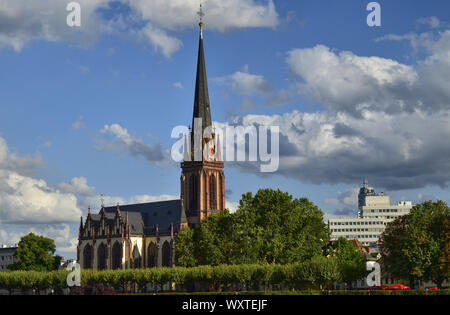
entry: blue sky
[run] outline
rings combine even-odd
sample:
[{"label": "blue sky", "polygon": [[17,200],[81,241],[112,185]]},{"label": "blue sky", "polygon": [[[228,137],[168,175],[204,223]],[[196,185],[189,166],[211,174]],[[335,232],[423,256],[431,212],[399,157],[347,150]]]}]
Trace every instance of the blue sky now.
[{"label": "blue sky", "polygon": [[[295,157],[282,154],[279,172],[263,177],[245,165],[225,167],[228,201],[232,208],[243,193],[266,187],[279,188],[299,197],[306,196],[329,214],[356,215],[355,191],[366,177],[378,191],[388,191],[394,200],[450,199],[448,184],[450,180],[448,115],[450,111],[450,95],[445,85],[450,81],[450,7],[449,1],[379,1],[382,12],[382,27],[368,27],[366,23],[368,1],[303,1],[209,0],[204,3],[206,14],[204,36],[212,115],[215,121],[225,123],[236,116],[249,124],[258,124],[268,120],[283,127],[284,145],[293,148]],[[59,252],[73,258],[79,217],[86,214],[88,204],[97,211],[102,193],[107,203],[159,200],[179,195],[179,167],[154,158],[152,153],[169,149],[175,141],[169,137],[174,126],[191,124],[198,39],[197,13],[199,1],[79,1],[82,9],[82,27],[74,30],[65,25],[65,4],[60,1],[32,1],[0,0],[0,111],[0,243],[15,243],[25,232],[34,231],[56,238]],[[35,205],[41,201],[45,210]]]}]

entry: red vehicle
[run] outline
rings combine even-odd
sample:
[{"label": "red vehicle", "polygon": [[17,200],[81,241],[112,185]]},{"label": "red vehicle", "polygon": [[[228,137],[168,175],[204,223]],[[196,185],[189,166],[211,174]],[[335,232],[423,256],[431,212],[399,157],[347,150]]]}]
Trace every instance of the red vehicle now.
[{"label": "red vehicle", "polygon": [[386,288],[385,290],[403,290],[410,289],[410,287],[402,284],[398,284],[396,285],[395,285],[387,287]]}]

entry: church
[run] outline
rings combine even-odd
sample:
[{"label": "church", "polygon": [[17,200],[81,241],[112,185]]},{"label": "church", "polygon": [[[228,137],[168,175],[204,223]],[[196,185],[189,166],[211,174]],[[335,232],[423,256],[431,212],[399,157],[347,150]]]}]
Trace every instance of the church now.
[{"label": "church", "polygon": [[[82,217],[80,222],[77,251],[77,260],[82,268],[95,270],[170,267],[174,265],[174,249],[176,245],[176,234],[185,227],[196,228],[202,220],[212,214],[225,209],[225,178],[223,170],[224,164],[219,157],[204,157],[194,160],[195,150],[185,151],[185,158],[181,165],[180,192],[180,199],[176,200],[127,205],[120,205],[109,207],[102,206],[98,214],[92,214],[90,208],[84,223]],[[212,153],[216,146],[210,147],[210,143],[216,143],[214,132],[205,139],[203,135],[204,129],[212,126],[203,41],[202,22],[200,22],[200,33],[192,127],[200,118],[202,129],[202,150],[206,145]],[[193,148],[194,138],[192,130],[190,136],[191,148]]]}]

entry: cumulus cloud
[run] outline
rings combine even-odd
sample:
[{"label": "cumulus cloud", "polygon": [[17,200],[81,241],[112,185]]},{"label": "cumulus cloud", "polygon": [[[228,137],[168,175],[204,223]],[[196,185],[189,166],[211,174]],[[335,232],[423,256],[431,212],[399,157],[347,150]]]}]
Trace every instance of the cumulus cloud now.
[{"label": "cumulus cloud", "polygon": [[[447,157],[450,156],[450,148],[447,140],[450,135],[450,111],[433,114],[419,111],[411,113],[390,114],[374,111],[365,111],[361,119],[347,113],[322,112],[310,113],[295,111],[287,114],[270,116],[248,115],[240,118],[240,122],[243,126],[254,125],[280,126],[280,164],[277,174],[315,184],[357,183],[366,178],[376,186],[394,190],[424,187],[428,185],[436,185],[447,187],[450,182],[450,163]],[[262,176],[258,169],[247,163],[237,163],[231,164],[244,172],[254,172]]]},{"label": "cumulus cloud", "polygon": [[101,134],[105,137],[97,141],[96,148],[102,151],[108,151],[121,154],[128,154],[132,156],[141,156],[151,163],[158,163],[163,162],[166,156],[168,156],[160,144],[154,145],[145,143],[142,139],[137,136],[129,134],[128,130],[117,124],[112,124],[110,125],[105,125],[101,132]]},{"label": "cumulus cloud", "polygon": [[45,165],[39,155],[33,156],[28,156],[22,157],[15,153],[10,150],[5,139],[0,136],[0,170],[10,171],[15,172],[19,174],[29,176],[35,173],[36,169]]},{"label": "cumulus cloud", "polygon": [[389,112],[397,112],[421,105],[421,103],[409,97],[418,82],[418,73],[413,67],[401,64],[393,60],[377,57],[360,57],[349,51],[345,51],[338,53],[325,46],[319,45],[313,48],[295,49],[288,53],[287,62],[292,72],[303,80],[298,85],[299,94],[317,99],[333,111],[343,111],[358,115],[365,109],[377,110]]},{"label": "cumulus cloud", "polygon": [[325,203],[332,206],[336,209],[334,213],[337,215],[349,215],[354,214],[356,215],[358,207],[358,198],[359,188],[353,188],[342,192],[338,192],[337,198],[328,198],[324,200]]},{"label": "cumulus cloud", "polygon": [[0,222],[5,223],[20,223],[24,224],[31,223],[48,223],[75,222],[81,213],[77,206],[77,198],[72,194],[64,194],[48,186],[44,180],[38,180],[33,178],[20,175],[14,172],[4,170],[0,170]]},{"label": "cumulus cloud", "polygon": [[92,196],[96,194],[96,190],[95,187],[89,186],[85,177],[76,177],[71,180],[70,183],[61,183],[57,186],[60,191],[64,193],[69,193],[77,195],[88,196]]},{"label": "cumulus cloud", "polygon": [[287,92],[283,90],[279,92],[267,82],[263,75],[259,75],[248,73],[248,67],[246,64],[245,68],[245,72],[238,71],[230,75],[220,77],[213,79],[217,84],[226,86],[231,88],[233,92],[240,96],[243,96],[241,103],[241,109],[248,110],[256,106],[256,103],[250,98],[255,96],[263,99],[265,105],[270,106],[280,106],[289,103],[291,100]]},{"label": "cumulus cloud", "polygon": [[[177,32],[196,26],[198,18],[196,14],[199,8],[198,0],[169,1],[153,0],[119,0],[113,2],[109,0],[76,0],[81,6],[81,27],[69,28],[66,22],[68,13],[66,9],[67,2],[56,0],[3,0],[0,4],[0,47],[11,47],[16,51],[21,51],[26,44],[34,40],[43,40],[53,42],[71,41],[85,44],[93,42],[101,33],[124,33],[146,40],[167,57],[174,53],[182,47],[182,43],[177,37]],[[245,28],[265,27],[274,28],[279,24],[279,18],[272,0],[265,1],[245,0],[210,0],[203,5],[207,13],[205,20],[208,29],[223,32]]]},{"label": "cumulus cloud", "polygon": [[140,38],[147,40],[152,43],[156,51],[161,51],[165,57],[170,58],[171,55],[182,47],[182,42],[178,39],[174,37],[167,34],[167,32],[160,28],[154,26],[148,23],[147,26],[140,30],[139,33]]},{"label": "cumulus cloud", "polygon": [[104,0],[78,0],[82,8],[82,27],[75,30],[67,26],[66,19],[69,12],[66,11],[67,2],[56,0],[45,1],[41,0],[34,1],[22,0],[4,0],[0,2],[0,47],[11,47],[16,51],[20,51],[29,42],[33,40],[43,40],[52,42],[63,41],[72,41],[87,42],[91,41],[96,35],[104,30],[104,24],[95,22],[101,20],[95,11],[109,1]]},{"label": "cumulus cloud", "polygon": [[425,111],[430,113],[450,109],[450,91],[447,83],[450,79],[450,30],[436,32],[428,32],[420,34],[411,33],[404,35],[389,34],[376,40],[379,41],[385,40],[396,41],[409,40],[414,51],[423,51],[427,57],[417,61],[415,65],[406,65],[393,60],[374,56],[370,57],[360,57],[349,51],[338,52],[321,45],[311,48],[291,50],[288,54],[287,61],[291,71],[300,79],[297,85],[298,92],[303,96],[311,97],[321,102],[329,111],[349,113],[360,118],[365,110],[383,112],[393,114],[404,112]]},{"label": "cumulus cloud", "polygon": [[[226,1],[218,0],[209,0],[202,5],[206,14],[204,21],[208,29],[223,32],[244,28],[249,28],[264,27],[275,28],[279,23],[279,17],[272,0],[266,1],[242,0],[230,0]],[[174,31],[181,29],[190,28],[198,23],[198,17],[195,13],[199,10],[199,1],[195,0],[172,1],[150,0],[132,0],[129,2],[131,7],[141,14],[143,19],[152,21],[154,24],[162,28]]]},{"label": "cumulus cloud", "polygon": [[35,223],[74,222],[81,213],[77,206],[77,198],[72,194],[65,194],[47,185],[46,181],[36,179],[31,177],[37,167],[42,166],[42,162],[40,158],[32,157],[21,157],[14,153],[11,153],[5,140],[0,137],[0,223],[21,223],[19,224]]}]

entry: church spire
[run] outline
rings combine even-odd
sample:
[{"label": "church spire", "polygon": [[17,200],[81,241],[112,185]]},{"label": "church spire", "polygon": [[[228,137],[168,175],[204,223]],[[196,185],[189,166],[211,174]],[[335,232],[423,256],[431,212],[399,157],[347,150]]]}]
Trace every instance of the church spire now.
[{"label": "church spire", "polygon": [[200,24],[199,22],[200,30],[199,46],[198,55],[197,70],[196,83],[194,104],[193,121],[192,125],[194,129],[194,121],[196,117],[202,119],[202,129],[203,129],[212,125],[211,119],[210,106],[210,102],[208,90],[207,78],[205,60],[203,42],[203,23],[202,19],[204,15],[201,5],[198,13],[200,17]]}]

